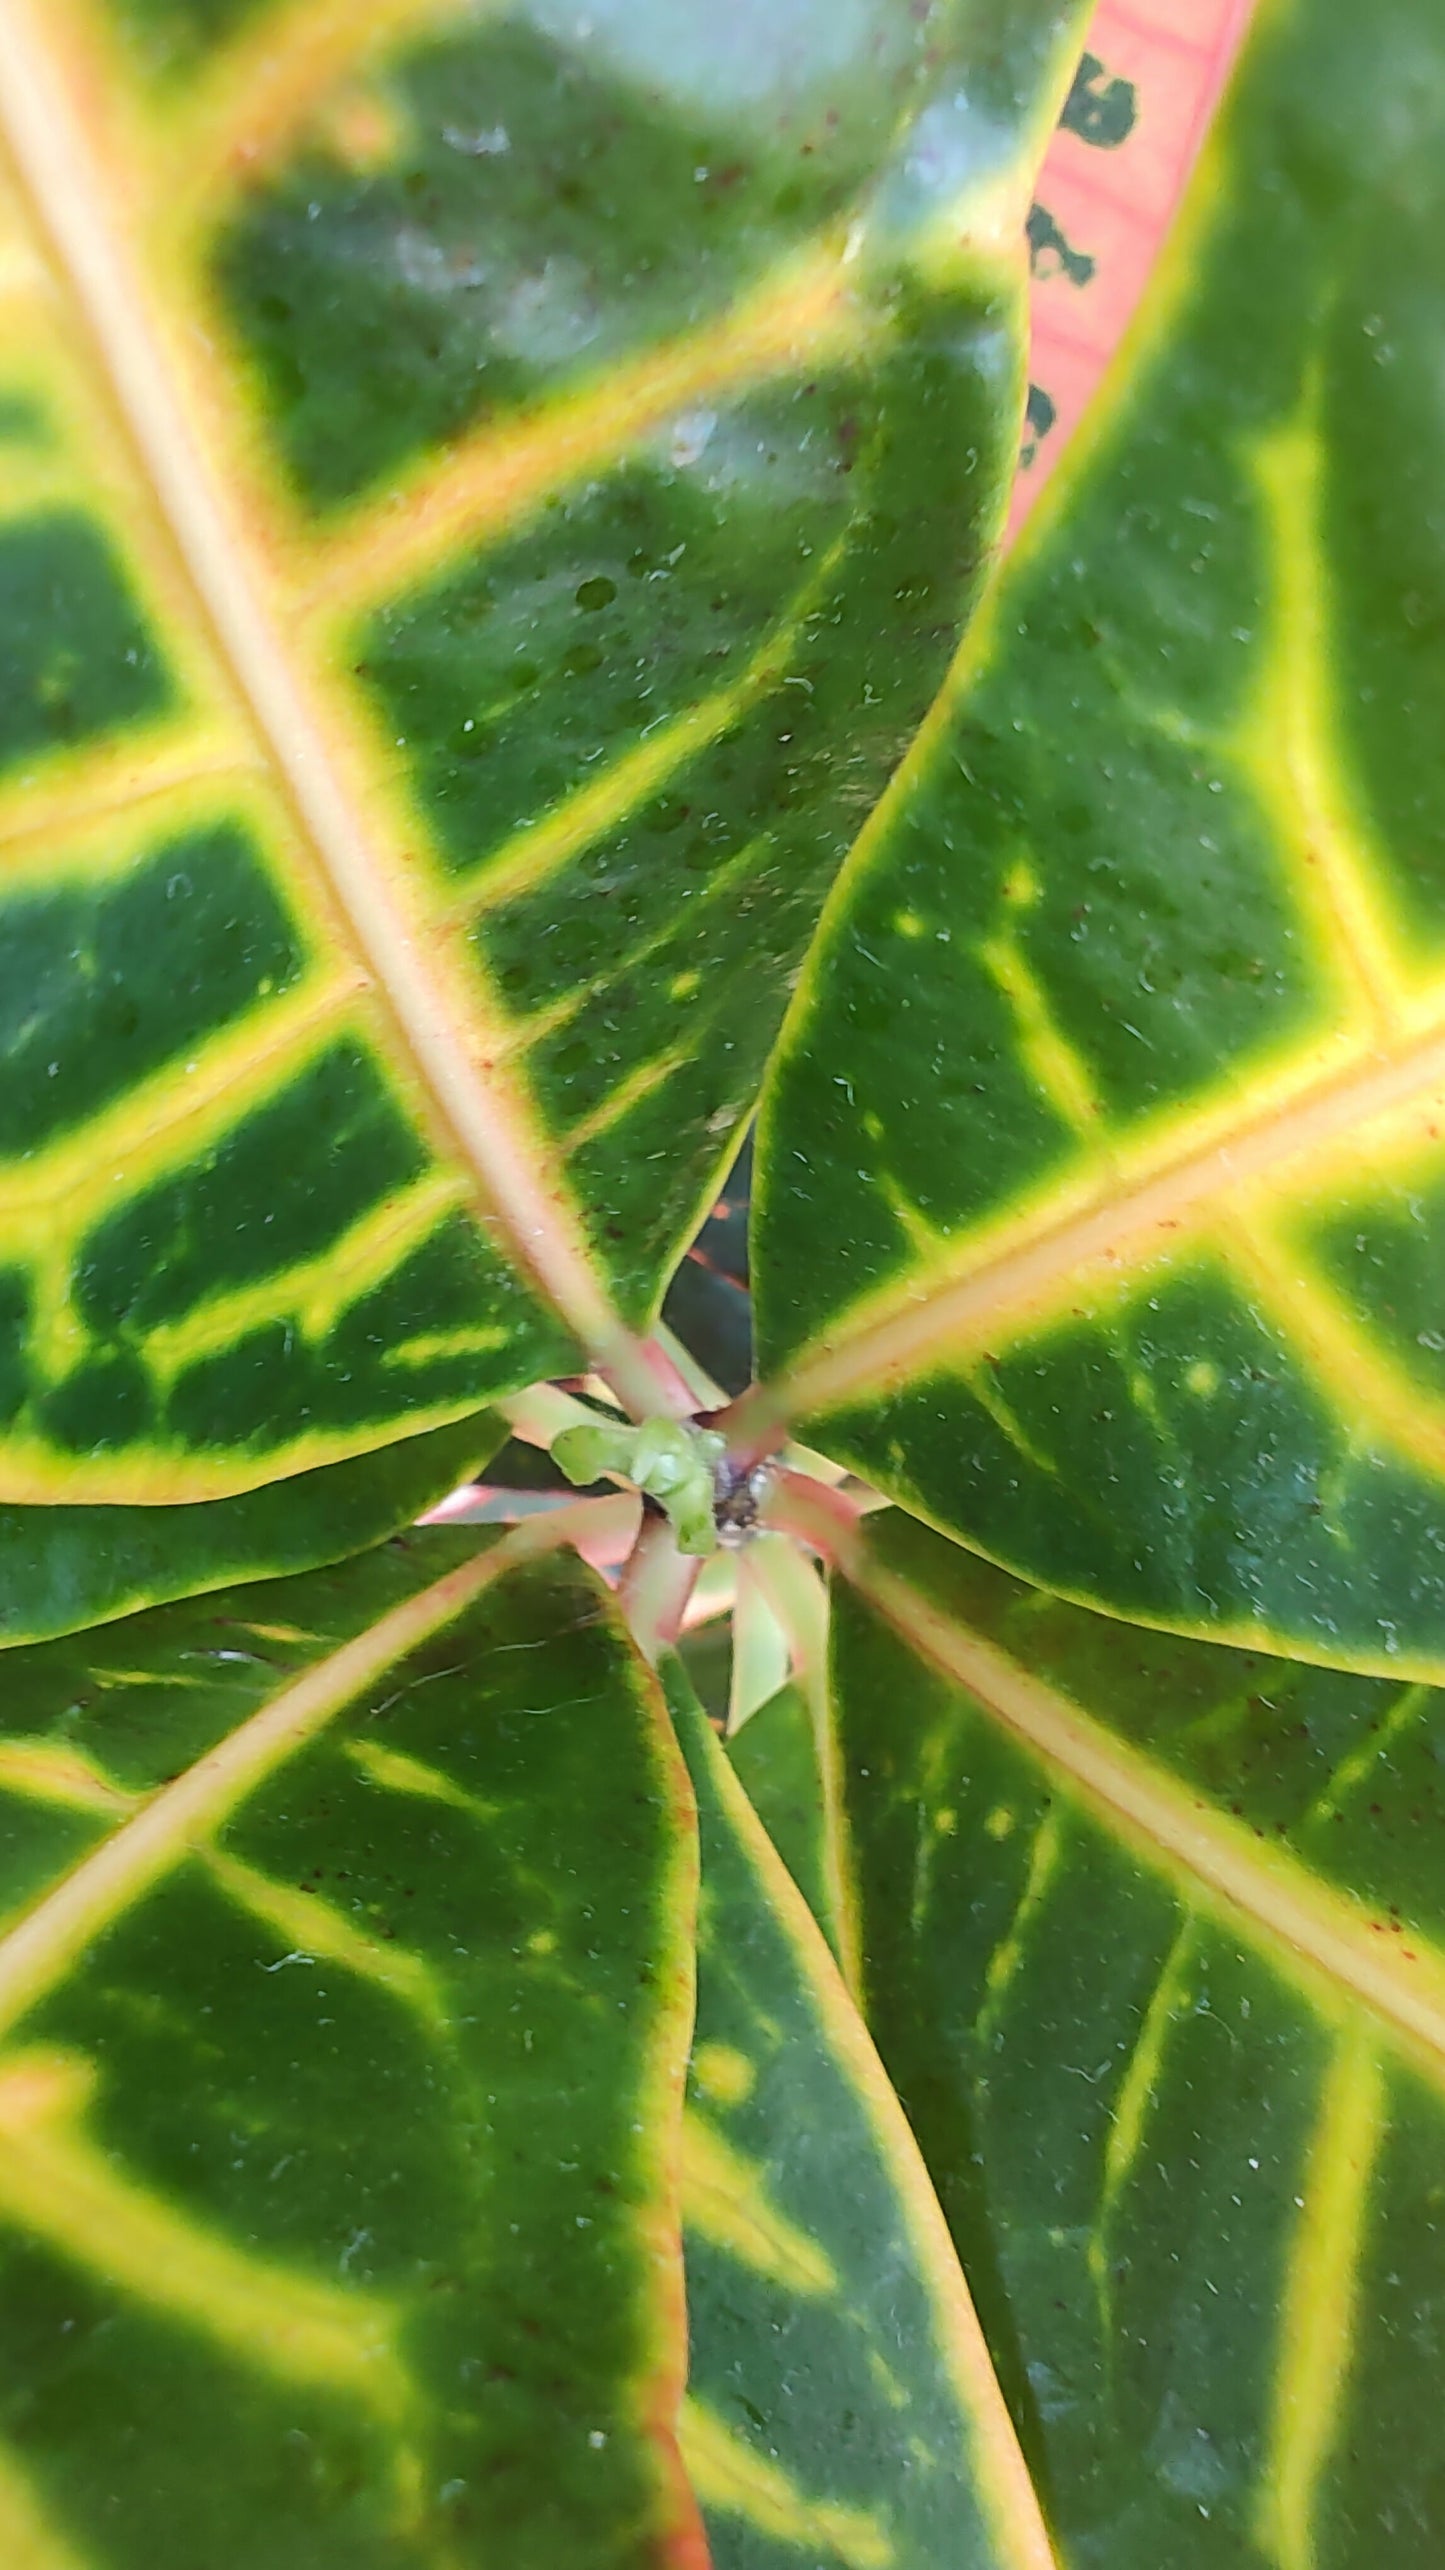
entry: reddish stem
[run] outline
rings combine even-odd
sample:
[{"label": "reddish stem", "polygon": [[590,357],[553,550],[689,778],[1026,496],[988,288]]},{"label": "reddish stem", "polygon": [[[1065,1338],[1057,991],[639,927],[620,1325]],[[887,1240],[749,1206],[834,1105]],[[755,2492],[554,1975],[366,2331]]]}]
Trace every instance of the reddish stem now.
[{"label": "reddish stem", "polygon": [[778,1468],[771,1481],[763,1508],[763,1522],[770,1531],[788,1534],[840,1569],[849,1570],[857,1557],[859,1528],[865,1510],[842,1490],[790,1469]]},{"label": "reddish stem", "polygon": [[[696,1400],[670,1356],[654,1338],[634,1341],[630,1351],[632,1366],[626,1378],[606,1365],[598,1369],[625,1409],[636,1421],[659,1414],[686,1420],[696,1415]],[[654,1393],[649,1403],[639,1399],[639,1373]]]},{"label": "reddish stem", "polygon": [[787,1439],[789,1432],[788,1420],[775,1408],[771,1387],[754,1382],[741,1395],[708,1417],[706,1424],[727,1437],[729,1460],[737,1470],[744,1473],[771,1456]]},{"label": "reddish stem", "polygon": [[622,1572],[618,1598],[637,1645],[651,1662],[655,1662],[663,1649],[675,1643],[702,1564],[698,1558],[679,1553],[670,1523],[645,1511],[636,1539]]}]

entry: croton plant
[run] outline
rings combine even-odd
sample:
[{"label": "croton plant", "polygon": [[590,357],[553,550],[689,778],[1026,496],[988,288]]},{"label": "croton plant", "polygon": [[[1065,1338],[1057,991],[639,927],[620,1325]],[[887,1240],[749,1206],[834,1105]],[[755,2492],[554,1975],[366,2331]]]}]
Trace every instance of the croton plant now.
[{"label": "croton plant", "polygon": [[[1414,0],[876,0],[0,0],[0,2566],[58,2570],[1440,2570],[1445,2518],[1445,10]],[[686,1260],[701,1225],[734,1251],[754,1112],[748,1287]]]}]

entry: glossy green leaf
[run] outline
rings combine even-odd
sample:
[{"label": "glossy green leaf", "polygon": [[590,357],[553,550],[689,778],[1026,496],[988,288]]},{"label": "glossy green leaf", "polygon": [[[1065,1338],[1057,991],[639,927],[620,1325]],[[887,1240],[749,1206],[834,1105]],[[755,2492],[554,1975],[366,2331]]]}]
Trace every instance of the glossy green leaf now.
[{"label": "glossy green leaf", "polygon": [[842,1959],[844,1940],[838,1912],[835,1854],[828,1841],[829,1816],[811,1709],[802,1687],[790,1682],[763,1704],[725,1744],[726,1753],[772,1843],[814,1915],[837,1961]]},{"label": "glossy green leaf", "polygon": [[894,1514],[875,1522],[835,1603],[834,1678],[866,2009],[946,2210],[1067,2570],[1435,2570],[1442,2522],[1438,2344],[1445,2311],[1445,1905],[1440,1864],[1445,1693],[1135,1630],[1039,1594]]},{"label": "glossy green leaf", "polygon": [[0,1646],[49,1638],[239,1581],[265,1579],[341,1560],[402,1531],[484,1465],[506,1438],[505,1423],[485,1413],[419,1437],[401,1439],[384,1451],[316,1470],[230,1499],[179,1507],[78,1505],[0,1507]]},{"label": "glossy green leaf", "polygon": [[913,2140],[807,1908],[778,1859],[674,1659],[664,1674],[698,1802],[702,1870],[696,2028],[684,2125],[683,2184],[691,2361],[682,2445],[708,2524],[714,2570],[1052,2570],[1049,2546],[976,2320]]},{"label": "glossy green leaf", "polygon": [[1445,675],[1445,22],[1434,0],[1301,0],[1260,10],[1178,226],[1119,361],[1004,570],[953,729],[880,812],[812,956],[762,1127],[754,1272],[764,1367],[787,1372],[755,1417],[786,1414],[917,1512],[1047,1586],[1140,1620],[1379,1669],[1445,1667],[1445,738],[1439,718]]},{"label": "glossy green leaf", "polygon": [[726,1160],[832,874],[936,693],[1000,525],[1022,393],[1023,219],[1080,0],[869,0],[843,13],[809,0],[742,17],[697,0],[484,8],[449,0],[0,0],[0,297],[0,1500],[143,1502],[220,1498],[447,1420],[589,1354],[644,1411],[657,1389],[633,1343]]},{"label": "glossy green leaf", "polygon": [[0,2559],[33,2570],[317,2570],[506,2569],[704,2570],[706,2555],[674,2441],[685,2354],[676,2193],[677,2124],[692,2011],[691,1927],[696,1865],[691,1797],[657,1694],[593,1577],[573,1561],[530,1561],[538,1531],[524,1528],[486,1552],[458,1533],[417,1536],[336,1570],[162,1609],[88,1637],[8,1654],[0,1728]]}]

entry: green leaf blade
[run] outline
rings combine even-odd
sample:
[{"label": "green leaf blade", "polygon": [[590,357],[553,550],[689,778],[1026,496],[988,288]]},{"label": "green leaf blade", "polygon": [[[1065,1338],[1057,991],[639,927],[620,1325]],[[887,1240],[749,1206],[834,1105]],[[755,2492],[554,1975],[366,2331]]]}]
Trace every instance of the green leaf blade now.
[{"label": "green leaf blade", "polygon": [[6,1840],[11,1921],[0,1943],[0,2211],[9,2319],[0,2344],[11,2460],[41,2511],[88,2560],[188,2562],[204,2546],[233,2561],[398,2564],[504,2556],[539,2570],[569,2553],[631,2570],[703,2560],[673,2435],[684,2360],[673,2136],[691,2011],[690,1914],[695,1875],[690,1796],[652,1692],[590,1574],[525,1554],[433,1534],[328,1573],[168,1609],[91,1638],[12,1654],[0,1787],[26,1825]]},{"label": "green leaf blade", "polygon": [[684,2183],[691,2361],[683,2447],[706,2515],[717,2570],[784,2570],[803,2559],[829,2570],[950,2562],[982,2570],[1049,2570],[1052,2555],[962,2283],[910,2137],[824,1944],[693,1698],[679,1662],[663,1671],[698,1800],[703,1873],[696,2031],[685,2126]]},{"label": "green leaf blade", "polygon": [[174,1508],[105,1506],[0,1507],[0,1646],[41,1641],[246,1579],[266,1580],[347,1558],[401,1532],[482,1468],[506,1438],[505,1422],[485,1414],[417,1438],[402,1438],[378,1455],[356,1458],[225,1500]]},{"label": "green leaf blade", "polygon": [[0,946],[0,1043],[17,1076],[0,1119],[0,1499],[141,1504],[218,1500],[440,1425],[545,1375],[599,1363],[641,1416],[657,1388],[635,1344],[731,1150],[831,878],[937,691],[1001,525],[1022,390],[1023,209],[1077,12],[1061,0],[955,14],[872,0],[857,24],[790,8],[764,39],[701,7],[616,9],[594,23],[398,5],[343,25],[323,0],[208,10],[9,0],[4,111],[17,177],[0,202],[0,248],[23,312],[0,375],[0,842],[15,845]]},{"label": "green leaf blade", "polygon": [[1141,1633],[1039,1595],[900,1518],[878,1519],[835,1606],[834,1681],[867,2013],[933,2174],[1065,2561],[1310,2564],[1366,2570],[1387,2521],[1410,2525],[1401,2557],[1425,2562],[1435,2521],[1429,2381],[1411,2353],[1437,2304],[1445,2271],[1425,2243],[1445,2088],[1445,1928],[1422,1788],[1436,1766],[1442,1700],[1434,1692]]},{"label": "green leaf blade", "polygon": [[[1033,1580],[1131,1619],[1373,1667],[1441,1668],[1442,1423],[1436,1300],[1442,999],[1436,848],[1445,802],[1433,726],[1403,711],[1434,701],[1439,448],[1416,389],[1438,373],[1439,162],[1420,125],[1395,126],[1394,61],[1419,64],[1422,97],[1440,89],[1439,30],[1413,0],[1398,0],[1378,51],[1346,8],[1318,0],[1285,21],[1257,18],[1178,223],[1117,363],[1005,569],[970,649],[970,678],[946,742],[881,813],[815,948],[762,1120],[756,1265],[760,1341],[780,1411],[913,1510]],[[1406,293],[1386,291],[1396,197],[1432,239]],[[1421,530],[1407,584],[1405,517]]]},{"label": "green leaf blade", "polygon": [[836,1961],[843,1964],[843,1942],[832,1878],[835,1870],[827,1840],[827,1806],[820,1770],[811,1708],[802,1688],[790,1681],[756,1711],[725,1743],[726,1753],[774,1847],[812,1913]]}]

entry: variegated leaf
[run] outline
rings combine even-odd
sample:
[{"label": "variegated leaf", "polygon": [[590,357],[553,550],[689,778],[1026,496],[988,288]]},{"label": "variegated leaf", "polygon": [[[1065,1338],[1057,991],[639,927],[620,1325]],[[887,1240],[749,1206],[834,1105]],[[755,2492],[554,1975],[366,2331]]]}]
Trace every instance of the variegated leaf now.
[{"label": "variegated leaf", "polygon": [[683,2182],[691,2358],[682,2445],[708,2524],[715,2570],[1053,2570],[1053,2554],[942,2219],[901,2112],[807,1909],[764,1834],[675,1661],[667,1685],[698,1800],[702,1871],[696,2031],[684,2125]]},{"label": "variegated leaf", "polygon": [[7,1655],[0,1757],[0,2558],[15,2569],[446,2570],[492,2561],[514,2570],[705,2570],[706,2552],[674,2439],[685,2352],[675,2163],[691,2005],[695,1839],[690,1792],[656,1692],[589,1572],[525,1557],[548,1539],[533,1527],[478,1553],[474,1536],[426,1534],[336,1570],[162,1609],[83,1638]]},{"label": "variegated leaf", "polygon": [[1000,521],[1021,393],[1022,228],[1031,171],[1068,72],[1073,0],[720,11],[700,0],[480,6],[434,0],[3,0],[0,14],[0,1248],[0,1497],[147,1502],[222,1497],[443,1421],[589,1352],[642,1408],[656,1388],[631,1343],[727,1154],[831,874],[934,694]]},{"label": "variegated leaf", "polygon": [[960,717],[882,809],[827,918],[764,1114],[754,1271],[764,1364],[786,1375],[751,1413],[759,1432],[784,1414],[924,1516],[1049,1587],[1135,1618],[1378,1668],[1437,1673],[1445,1662],[1445,762],[1445,432],[1445,22],[1431,0],[1261,8],[1184,212],[1117,364],[1024,531],[975,643]]},{"label": "variegated leaf", "polygon": [[1445,1921],[1439,1861],[1445,1693],[1142,1632],[1040,1595],[893,1512],[872,1524],[834,1598],[838,1743],[867,2016],[930,2165],[1067,2570],[1435,2570],[1442,2526],[1438,2343],[1445,2309]]},{"label": "variegated leaf", "polygon": [[1028,223],[1031,268],[1030,383],[1023,446],[1010,514],[1011,533],[1021,526],[1088,408],[1137,307],[1176,211],[1252,14],[1255,0],[1097,0],[1068,97],[1042,166]]},{"label": "variegated leaf", "polygon": [[836,1959],[845,1959],[846,1932],[840,1909],[837,1849],[830,1841],[832,1806],[826,1793],[812,1711],[802,1688],[790,1682],[763,1704],[725,1744],[728,1757],[772,1843],[816,1919]]},{"label": "variegated leaf", "polygon": [[48,1638],[92,1626],[157,1604],[247,1580],[260,1580],[345,1558],[405,1529],[483,1465],[504,1439],[505,1425],[492,1414],[405,1440],[379,1454],[358,1457],[227,1499],[174,1508],[115,1505],[0,1506],[0,1646]]}]

